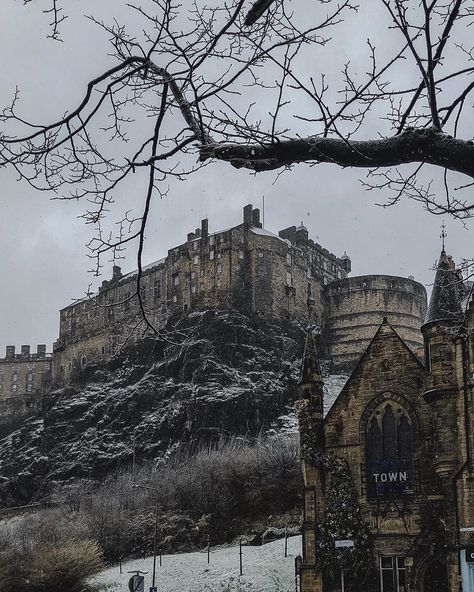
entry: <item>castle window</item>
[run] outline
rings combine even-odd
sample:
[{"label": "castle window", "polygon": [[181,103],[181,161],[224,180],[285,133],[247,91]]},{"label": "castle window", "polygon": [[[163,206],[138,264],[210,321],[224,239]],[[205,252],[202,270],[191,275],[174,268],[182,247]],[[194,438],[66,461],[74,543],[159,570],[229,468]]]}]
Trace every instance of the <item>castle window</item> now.
[{"label": "castle window", "polygon": [[86,356],[82,356],[81,362],[82,366],[86,365],[87,361],[87,357]]},{"label": "castle window", "polygon": [[219,278],[217,281],[217,287],[220,288],[222,284],[221,280]]},{"label": "castle window", "polygon": [[191,280],[194,280],[195,278],[195,272],[191,272]]},{"label": "castle window", "polygon": [[191,291],[193,294],[196,293],[196,287],[194,284],[191,289]]},{"label": "castle window", "polygon": [[13,372],[12,377],[12,382],[16,382],[18,380],[18,376],[17,372]]},{"label": "castle window", "polygon": [[193,264],[195,264],[195,265],[199,263],[199,255],[195,255],[193,258]]},{"label": "castle window", "polygon": [[173,284],[174,286],[178,286],[179,284],[179,273],[175,273],[173,276]]},{"label": "castle window", "polygon": [[215,244],[215,236],[213,235],[209,237],[209,245],[212,246]]},{"label": "castle window", "polygon": [[431,358],[431,345],[430,343],[427,339],[425,342],[425,366],[428,373],[431,373],[431,365],[432,367]]},{"label": "castle window", "polygon": [[244,252],[241,248],[239,251],[239,259],[243,259],[244,257]]},{"label": "castle window", "polygon": [[217,266],[217,274],[221,274],[222,270],[222,265],[219,263]]},{"label": "castle window", "polygon": [[411,493],[413,462],[413,433],[411,423],[403,409],[394,401],[385,401],[373,413],[368,423],[366,442],[367,460],[367,471],[368,493],[370,497],[381,497]]},{"label": "castle window", "polygon": [[287,272],[286,275],[286,285],[288,286],[292,286],[293,284],[292,276],[291,272]]},{"label": "castle window", "polygon": [[18,386],[15,382],[15,384],[12,384],[11,389],[13,395],[17,395],[18,390]]},{"label": "castle window", "polygon": [[261,258],[265,257],[264,256],[264,255],[263,251],[259,251],[258,253],[258,257]]},{"label": "castle window", "polygon": [[28,372],[27,377],[27,382],[32,382],[33,380],[33,372]]},{"label": "castle window", "polygon": [[193,249],[194,251],[198,250],[199,244],[199,240],[195,240],[193,243]]},{"label": "castle window", "polygon": [[214,259],[215,254],[213,250],[212,249],[209,253],[209,259],[212,260]]},{"label": "castle window", "polygon": [[307,269],[306,275],[309,280],[311,277],[311,269],[309,266]]},{"label": "castle window", "polygon": [[31,384],[27,384],[27,392],[30,393],[32,392],[32,389],[33,385]]},{"label": "castle window", "polygon": [[292,256],[290,252],[288,252],[286,256],[286,263],[287,265],[291,265],[292,263]]},{"label": "castle window", "polygon": [[399,557],[380,557],[380,586],[381,592],[403,592],[406,590],[405,577],[405,568],[404,557],[397,556]]},{"label": "castle window", "polygon": [[217,253],[217,257],[219,260],[222,256],[222,252],[220,251],[218,252]]}]

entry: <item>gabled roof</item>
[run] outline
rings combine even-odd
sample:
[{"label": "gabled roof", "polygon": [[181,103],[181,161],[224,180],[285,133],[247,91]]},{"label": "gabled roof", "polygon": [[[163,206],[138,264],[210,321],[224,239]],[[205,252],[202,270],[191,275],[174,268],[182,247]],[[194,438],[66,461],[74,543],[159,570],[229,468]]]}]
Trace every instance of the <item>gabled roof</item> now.
[{"label": "gabled roof", "polygon": [[393,335],[402,345],[408,354],[413,360],[420,370],[426,370],[420,359],[416,356],[397,332],[388,322],[387,318],[385,317],[362,355],[356,365],[344,386],[332,405],[325,418],[325,422],[329,419],[333,410],[344,396],[354,379],[358,374],[366,359],[370,354],[376,342],[384,335]]},{"label": "gabled roof", "polygon": [[441,253],[437,268],[432,292],[427,312],[423,326],[438,321],[461,321],[463,317],[461,302],[463,289],[462,280],[456,272],[451,259],[447,256],[444,250]]}]

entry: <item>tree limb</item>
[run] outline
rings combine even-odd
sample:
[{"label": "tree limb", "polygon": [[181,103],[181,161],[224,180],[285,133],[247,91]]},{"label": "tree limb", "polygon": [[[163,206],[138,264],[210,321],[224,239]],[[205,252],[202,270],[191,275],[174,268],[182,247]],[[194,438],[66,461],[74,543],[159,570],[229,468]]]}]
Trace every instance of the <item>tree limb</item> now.
[{"label": "tree limb", "polygon": [[299,138],[264,144],[210,144],[202,146],[200,150],[200,160],[204,161],[211,158],[230,162],[235,168],[246,168],[256,171],[270,170],[302,162],[319,163],[332,163],[342,167],[374,168],[379,167],[388,167],[411,163],[421,162],[443,167],[453,171],[459,172],[474,178],[474,142],[461,140],[432,129],[416,129],[410,128],[401,134],[383,139],[359,141],[321,137]]}]

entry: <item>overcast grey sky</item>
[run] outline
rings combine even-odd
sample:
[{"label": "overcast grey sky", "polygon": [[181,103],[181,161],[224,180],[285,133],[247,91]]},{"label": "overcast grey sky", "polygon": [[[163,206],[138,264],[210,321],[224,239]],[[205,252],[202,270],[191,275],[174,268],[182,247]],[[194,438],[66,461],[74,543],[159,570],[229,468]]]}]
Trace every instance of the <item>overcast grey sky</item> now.
[{"label": "overcast grey sky", "polygon": [[[265,195],[265,226],[272,231],[303,221],[312,237],[338,256],[347,251],[353,262],[353,275],[382,273],[405,276],[412,275],[427,286],[433,279],[432,267],[439,254],[441,218],[428,214],[416,203],[405,201],[396,207],[385,209],[375,206],[384,196],[363,189],[357,179],[364,177],[363,171],[343,170],[332,165],[300,166],[280,175],[268,172],[256,176],[222,163],[213,163],[183,182],[172,182],[167,197],[154,203],[143,263],[161,258],[172,247],[184,241],[187,233],[199,225],[201,218],[208,216],[211,231],[225,228],[241,222],[241,208],[248,202],[260,207]],[[90,282],[95,287],[101,281],[87,273],[92,265],[84,247],[93,232],[78,217],[84,209],[80,203],[52,201],[47,194],[36,192],[23,182],[18,182],[12,170],[0,169],[0,272],[2,278],[0,296],[0,356],[6,344],[46,343],[49,350],[58,333],[59,309],[85,294]],[[47,21],[36,2],[28,5],[8,0],[0,3],[0,40],[2,60],[2,82],[0,90],[0,104],[7,104],[17,84],[22,92],[21,113],[31,120],[48,121],[75,105],[83,94],[86,82],[112,63],[104,34],[79,17],[81,13],[102,10],[102,16],[125,16],[122,3],[114,0],[103,0],[98,9],[91,1],[68,0],[71,15],[63,28],[64,43],[45,39]],[[473,256],[472,223],[467,228],[445,216],[448,234],[447,247],[456,260]],[[138,179],[137,186],[124,188],[124,201],[139,199],[143,194],[143,185]],[[126,272],[136,267],[133,248],[121,265]],[[353,40],[340,50],[357,56],[358,46]],[[104,269],[105,278],[110,275],[110,269]]]}]

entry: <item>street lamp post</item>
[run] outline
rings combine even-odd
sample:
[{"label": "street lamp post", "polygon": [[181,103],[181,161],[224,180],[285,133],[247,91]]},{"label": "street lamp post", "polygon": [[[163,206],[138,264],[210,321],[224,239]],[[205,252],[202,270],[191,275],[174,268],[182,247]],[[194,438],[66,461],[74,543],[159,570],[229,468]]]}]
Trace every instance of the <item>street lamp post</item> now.
[{"label": "street lamp post", "polygon": [[154,528],[153,551],[153,560],[152,583],[152,588],[155,589],[156,577],[156,560],[157,556],[158,522],[158,512],[159,508],[158,497],[158,490],[155,488],[149,486],[134,484],[133,487],[145,489],[154,492],[156,496],[155,499],[155,515]]}]

